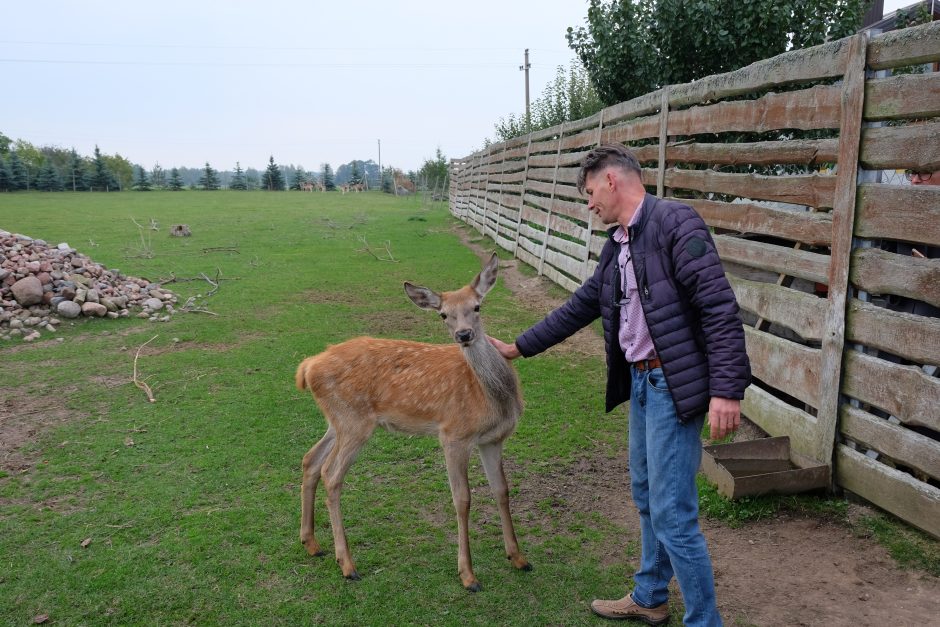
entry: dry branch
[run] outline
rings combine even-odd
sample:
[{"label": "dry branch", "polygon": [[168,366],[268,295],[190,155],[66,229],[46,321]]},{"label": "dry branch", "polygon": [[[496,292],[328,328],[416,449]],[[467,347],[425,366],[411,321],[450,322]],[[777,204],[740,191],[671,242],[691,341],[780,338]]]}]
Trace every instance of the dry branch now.
[{"label": "dry branch", "polygon": [[390,249],[390,240],[386,240],[384,246],[387,257],[381,257],[374,252],[368,243],[365,237],[360,235],[356,237],[364,246],[364,248],[358,249],[357,252],[366,252],[370,254],[379,261],[384,261],[394,263],[398,263],[398,260],[394,259]]},{"label": "dry branch", "polygon": [[138,379],[138,372],[137,363],[141,350],[148,344],[158,337],[158,335],[156,335],[149,340],[141,345],[136,352],[133,365],[133,381],[136,386],[144,391],[147,395],[149,402],[153,403],[157,402],[149,385],[145,382]]}]

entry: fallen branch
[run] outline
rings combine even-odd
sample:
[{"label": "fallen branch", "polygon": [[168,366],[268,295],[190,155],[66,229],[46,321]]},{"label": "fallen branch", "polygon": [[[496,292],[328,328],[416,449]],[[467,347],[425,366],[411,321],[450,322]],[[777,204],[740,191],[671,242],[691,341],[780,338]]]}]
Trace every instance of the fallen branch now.
[{"label": "fallen branch", "polygon": [[148,344],[158,337],[158,335],[156,335],[140,346],[136,352],[133,365],[133,381],[136,386],[141,389],[144,390],[147,395],[149,402],[154,403],[156,402],[151,389],[147,383],[138,379],[138,374],[137,363],[141,350]]},{"label": "fallen branch", "polygon": [[364,248],[358,249],[357,252],[366,252],[370,254],[379,261],[383,261],[395,263],[399,263],[396,259],[395,260],[390,250],[391,245],[389,240],[386,240],[384,247],[388,257],[381,257],[372,250],[365,237],[360,235],[356,237],[364,246]]}]

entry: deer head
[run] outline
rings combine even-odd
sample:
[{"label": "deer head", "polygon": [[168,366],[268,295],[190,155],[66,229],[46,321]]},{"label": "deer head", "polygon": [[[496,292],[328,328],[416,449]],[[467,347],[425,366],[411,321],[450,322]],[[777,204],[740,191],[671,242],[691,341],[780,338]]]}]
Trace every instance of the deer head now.
[{"label": "deer head", "polygon": [[481,271],[469,285],[455,291],[438,293],[425,287],[416,286],[408,282],[403,283],[405,290],[410,299],[421,309],[437,310],[455,341],[466,348],[478,339],[485,337],[480,317],[480,303],[496,282],[498,267],[498,256],[494,253]]}]

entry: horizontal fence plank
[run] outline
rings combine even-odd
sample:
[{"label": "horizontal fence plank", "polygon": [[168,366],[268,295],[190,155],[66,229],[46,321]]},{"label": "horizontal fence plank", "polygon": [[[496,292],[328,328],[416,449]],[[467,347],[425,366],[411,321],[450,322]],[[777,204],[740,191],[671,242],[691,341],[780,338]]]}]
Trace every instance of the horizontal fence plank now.
[{"label": "horizontal fence plank", "polygon": [[832,219],[829,214],[822,213],[789,211],[765,207],[751,203],[733,203],[696,199],[675,199],[674,200],[690,205],[699,213],[709,226],[732,230],[744,233],[758,233],[813,245],[827,245],[831,244]]},{"label": "horizontal fence plank", "polygon": [[940,365],[940,319],[893,311],[856,299],[851,299],[847,306],[846,336],[847,340],[891,353],[917,363],[936,365]]},{"label": "horizontal fence plank", "polygon": [[[696,142],[680,145],[666,145],[666,159],[670,162],[705,164],[725,164],[729,165],[748,164],[758,165],[795,164],[814,165],[835,162],[838,156],[838,139],[826,139],[824,140],[802,140],[735,143],[700,143]],[[659,146],[648,146],[642,148],[644,156],[648,151],[655,156]],[[641,148],[634,151],[639,156]]]},{"label": "horizontal fence plank", "polygon": [[604,128],[601,132],[601,141],[605,143],[624,143],[641,139],[658,138],[660,120],[658,115],[633,120],[616,126],[609,126]]},{"label": "horizontal fence plank", "polygon": [[940,115],[940,73],[933,72],[925,74],[904,74],[881,79],[872,79],[866,82],[864,109],[863,115],[866,120],[883,120],[918,117],[934,117]]},{"label": "horizontal fence plank", "polygon": [[845,352],[842,392],[851,397],[879,408],[897,417],[906,425],[927,427],[940,432],[940,379],[931,377],[915,366],[901,366],[857,351],[849,350]]},{"label": "horizontal fence plank", "polygon": [[867,61],[869,68],[876,70],[885,69],[893,67],[923,64],[940,59],[940,22],[936,21],[923,25],[889,32],[872,38],[868,44]]},{"label": "horizontal fence plank", "polygon": [[815,174],[786,176],[768,176],[753,174],[738,174],[720,173],[713,170],[689,170],[670,168],[665,172],[665,185],[670,188],[690,189],[705,192],[715,192],[753,199],[776,201],[819,208],[829,208],[833,206],[836,180],[836,176]]},{"label": "horizontal fence plank", "polygon": [[669,93],[669,104],[672,109],[706,101],[712,101],[768,89],[777,86],[842,76],[847,63],[848,39],[842,39],[825,44],[785,53],[772,58],[759,61],[734,71],[722,74],[709,76],[687,84],[671,86]]},{"label": "horizontal fence plank", "polygon": [[776,273],[800,278],[819,283],[827,283],[828,277],[829,257],[821,254],[763,243],[725,235],[719,235],[714,238],[720,258],[724,261],[728,261]]},{"label": "horizontal fence plank", "polygon": [[805,90],[780,93],[771,93],[751,101],[732,101],[694,107],[669,113],[667,125],[669,136],[684,136],[707,133],[735,132],[764,132],[780,129],[803,129],[838,128],[840,118],[840,87],[817,86]]},{"label": "horizontal fence plank", "polygon": [[872,248],[853,250],[850,277],[851,283],[859,289],[876,294],[894,294],[926,302],[940,308],[940,259],[930,259],[904,256]]},{"label": "horizontal fence plank", "polygon": [[[801,455],[811,456],[818,447],[817,443],[819,438],[816,418],[810,414],[781,400],[756,385],[751,385],[746,389],[744,398],[741,403],[741,413],[771,436],[781,436],[786,435],[790,437],[791,449]],[[828,464],[830,460],[816,460]]]},{"label": "horizontal fence plank", "polygon": [[859,187],[855,235],[864,238],[879,238],[935,245],[940,244],[940,187],[930,186],[913,186],[901,187],[877,184],[864,184]]},{"label": "horizontal fence plank", "polygon": [[937,514],[940,509],[940,489],[918,480],[905,473],[889,467],[843,445],[837,445],[835,453],[835,478],[839,485],[940,539],[940,518]]},{"label": "horizontal fence plank", "polygon": [[840,431],[852,440],[900,462],[905,466],[918,470],[936,479],[940,479],[940,442],[908,429],[891,423],[870,413],[847,404],[843,404],[840,409]]},{"label": "horizontal fence plank", "polygon": [[767,321],[785,326],[806,339],[820,340],[822,336],[826,305],[826,300],[807,293],[770,283],[763,283],[740,278],[729,274],[728,278],[740,306]]},{"label": "horizontal fence plank", "polygon": [[[819,391],[819,372],[820,350],[805,347],[779,337],[745,326],[747,350],[755,376],[776,388],[814,407],[818,407]],[[779,373],[787,373],[787,377],[781,377]]]},{"label": "horizontal fence plank", "polygon": [[869,169],[912,169],[918,171],[933,171],[940,170],[940,123],[929,123],[925,124],[911,124],[903,126],[888,126],[864,128],[860,151],[860,162],[862,167]]}]

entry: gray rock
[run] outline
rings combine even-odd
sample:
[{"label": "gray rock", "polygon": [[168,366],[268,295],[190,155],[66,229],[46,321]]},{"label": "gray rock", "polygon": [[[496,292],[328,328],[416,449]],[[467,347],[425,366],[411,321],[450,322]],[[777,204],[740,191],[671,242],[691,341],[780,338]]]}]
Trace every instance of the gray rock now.
[{"label": "gray rock", "polygon": [[163,301],[158,298],[149,298],[144,301],[143,306],[144,308],[149,309],[153,311],[157,311],[163,308]]},{"label": "gray rock", "polygon": [[82,309],[80,304],[70,301],[64,301],[59,303],[56,309],[57,313],[64,318],[76,318],[81,315]]},{"label": "gray rock", "polygon": [[87,302],[82,305],[81,309],[83,314],[88,317],[104,317],[107,313],[107,309],[105,306],[98,303]]},{"label": "gray rock", "polygon": [[41,282],[34,276],[27,276],[13,284],[11,288],[13,296],[20,305],[26,307],[41,302],[43,290]]}]

